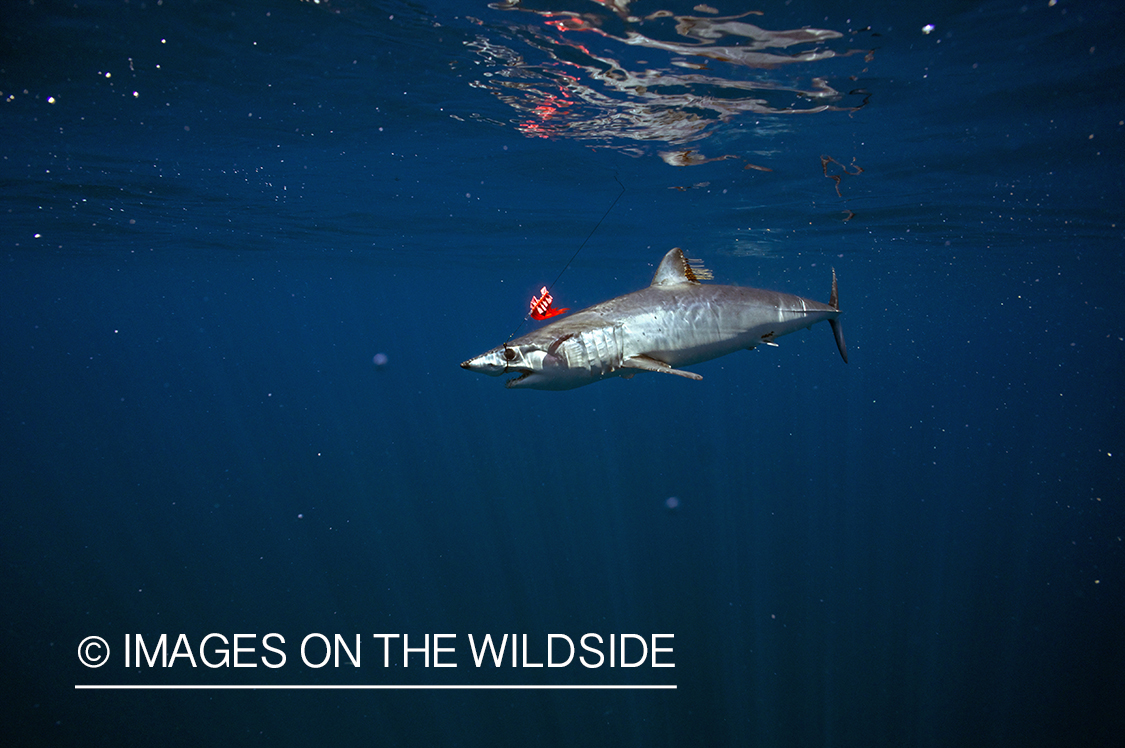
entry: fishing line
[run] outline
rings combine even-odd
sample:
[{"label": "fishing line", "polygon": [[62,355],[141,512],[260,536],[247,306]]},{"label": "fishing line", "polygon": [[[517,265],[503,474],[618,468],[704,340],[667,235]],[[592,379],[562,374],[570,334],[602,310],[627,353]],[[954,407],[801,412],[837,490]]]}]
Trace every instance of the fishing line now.
[{"label": "fishing line", "polygon": [[[553,282],[546,287],[548,292],[552,289],[596,232],[600,226],[608,216],[625,192],[625,188],[615,172],[614,178],[622,190],[619,193],[608,208],[571,257],[564,266]],[[531,316],[531,311],[529,311],[505,341],[504,346],[510,341]]]}]

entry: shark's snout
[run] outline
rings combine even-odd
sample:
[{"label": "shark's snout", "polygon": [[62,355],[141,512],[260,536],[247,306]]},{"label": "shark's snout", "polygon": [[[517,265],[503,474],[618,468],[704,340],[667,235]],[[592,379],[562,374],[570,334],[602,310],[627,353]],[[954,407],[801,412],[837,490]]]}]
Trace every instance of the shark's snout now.
[{"label": "shark's snout", "polygon": [[507,361],[503,358],[501,354],[494,350],[480,355],[465,361],[460,364],[463,369],[484,374],[490,376],[498,376],[507,372],[510,368]]}]

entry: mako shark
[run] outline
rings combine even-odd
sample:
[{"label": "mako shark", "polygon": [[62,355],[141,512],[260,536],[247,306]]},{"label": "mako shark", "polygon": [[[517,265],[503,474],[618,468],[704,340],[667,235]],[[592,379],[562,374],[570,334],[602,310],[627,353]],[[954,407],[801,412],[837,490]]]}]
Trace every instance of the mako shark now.
[{"label": "mako shark", "polygon": [[763,344],[776,347],[775,339],[827,319],[843,361],[847,363],[847,352],[840,324],[837,285],[834,269],[829,303],[825,304],[789,294],[729,285],[701,284],[713,276],[697,262],[686,259],[679,247],[667,252],[648,287],[586,308],[462,363],[462,368],[492,376],[517,374],[505,383],[508,388],[562,390],[575,388],[616,376],[629,379],[638,371],[667,373],[698,381],[703,378],[698,373],[677,369]]}]

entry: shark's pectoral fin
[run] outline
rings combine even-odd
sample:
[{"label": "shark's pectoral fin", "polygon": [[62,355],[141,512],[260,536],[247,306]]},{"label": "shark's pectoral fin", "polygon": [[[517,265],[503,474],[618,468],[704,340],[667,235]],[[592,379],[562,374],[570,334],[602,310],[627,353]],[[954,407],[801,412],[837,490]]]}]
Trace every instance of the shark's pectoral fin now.
[{"label": "shark's pectoral fin", "polygon": [[694,380],[701,380],[702,376],[692,372],[672,368],[669,364],[652,358],[647,356],[640,355],[627,358],[622,362],[622,368],[632,368],[647,371],[672,374]]}]

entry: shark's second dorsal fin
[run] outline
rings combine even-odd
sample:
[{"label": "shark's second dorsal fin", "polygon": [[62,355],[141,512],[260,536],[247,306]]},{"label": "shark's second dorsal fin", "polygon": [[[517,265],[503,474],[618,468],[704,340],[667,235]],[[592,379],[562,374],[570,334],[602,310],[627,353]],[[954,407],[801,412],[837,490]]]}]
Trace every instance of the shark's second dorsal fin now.
[{"label": "shark's second dorsal fin", "polygon": [[681,249],[677,247],[667,253],[660,264],[652,280],[651,286],[664,286],[688,283],[698,283],[703,280],[710,280],[714,277],[711,272],[705,268],[700,260],[690,260],[685,257]]}]

